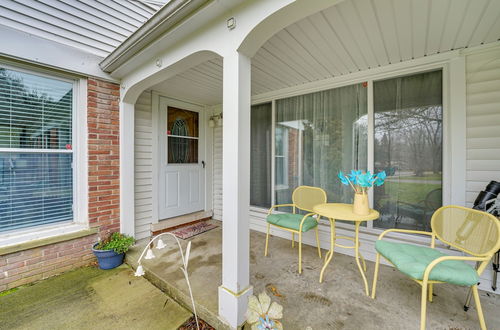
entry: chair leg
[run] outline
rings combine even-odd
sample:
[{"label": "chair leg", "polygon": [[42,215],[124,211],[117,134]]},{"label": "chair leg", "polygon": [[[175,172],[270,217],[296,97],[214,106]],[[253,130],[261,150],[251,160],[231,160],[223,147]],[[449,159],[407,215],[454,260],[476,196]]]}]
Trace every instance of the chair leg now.
[{"label": "chair leg", "polygon": [[321,248],[319,238],[318,228],[317,226],[315,230],[316,232],[316,237],[318,253],[320,260],[322,257]]},{"label": "chair leg", "polygon": [[292,248],[294,248],[295,238],[295,234],[296,233],[292,232]]},{"label": "chair leg", "polygon": [[374,274],[372,289],[372,296],[371,294],[372,299],[375,299],[376,293],[376,288],[378,276],[379,267],[380,259],[380,255],[378,252],[376,255],[376,260]]},{"label": "chair leg", "polygon": [[422,284],[421,306],[421,319],[420,328],[421,330],[425,330],[426,328],[426,312],[427,294],[427,290],[428,286],[427,281],[424,281]]},{"label": "chair leg", "polygon": [[265,251],[264,256],[267,256],[268,254],[268,246],[270,231],[270,225],[268,222],[267,226],[267,230],[265,246]]},{"label": "chair leg", "polygon": [[428,293],[428,298],[429,302],[432,302],[433,300],[433,284],[431,284],[433,283],[429,284]]},{"label": "chair leg", "polygon": [[299,274],[303,273],[302,272],[302,268],[301,264],[302,258],[302,233],[300,233],[298,234],[299,238],[299,244],[298,242],[299,248]]},{"label": "chair leg", "polygon": [[487,330],[484,318],[482,309],[478,292],[477,285],[473,285],[475,286],[472,286],[472,290],[475,302],[479,320],[480,324],[482,330]]}]

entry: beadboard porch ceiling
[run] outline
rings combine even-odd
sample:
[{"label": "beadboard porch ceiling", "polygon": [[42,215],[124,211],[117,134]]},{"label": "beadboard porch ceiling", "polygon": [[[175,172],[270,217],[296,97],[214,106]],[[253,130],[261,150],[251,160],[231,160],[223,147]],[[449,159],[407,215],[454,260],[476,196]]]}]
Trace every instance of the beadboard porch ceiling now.
[{"label": "beadboard porch ceiling", "polygon": [[[339,76],[453,50],[491,43],[500,39],[500,1],[492,0],[347,0],[297,22],[279,32],[266,42],[252,59],[252,95],[258,95],[281,89]],[[206,105],[214,105],[222,103],[222,58],[214,58],[151,88],[171,97]]]}]

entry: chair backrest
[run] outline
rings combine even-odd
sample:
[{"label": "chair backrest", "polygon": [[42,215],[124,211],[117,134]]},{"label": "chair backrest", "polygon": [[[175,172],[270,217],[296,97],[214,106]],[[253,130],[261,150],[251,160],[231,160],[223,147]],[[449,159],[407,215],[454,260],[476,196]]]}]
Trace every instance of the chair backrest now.
[{"label": "chair backrest", "polygon": [[292,195],[292,201],[295,206],[296,207],[304,211],[313,212],[314,206],[328,202],[327,201],[327,197],[326,192],[322,189],[317,187],[305,186],[298,186],[294,191]]},{"label": "chair backrest", "polygon": [[494,253],[500,249],[500,220],[488,213],[481,211],[459,206],[445,206],[438,209],[433,215],[431,221],[432,230],[436,237],[444,243],[471,255],[479,257],[491,257]]},{"label": "chair backrest", "polygon": [[441,205],[442,207],[442,190],[443,189],[439,188],[431,191],[426,195],[425,200],[425,205],[428,210],[437,210]]}]

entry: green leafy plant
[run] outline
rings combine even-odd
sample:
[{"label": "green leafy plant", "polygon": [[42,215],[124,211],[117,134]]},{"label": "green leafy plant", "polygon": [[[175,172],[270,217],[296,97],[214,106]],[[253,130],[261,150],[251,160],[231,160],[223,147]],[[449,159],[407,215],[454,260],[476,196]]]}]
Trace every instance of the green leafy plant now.
[{"label": "green leafy plant", "polygon": [[118,254],[127,252],[130,246],[134,245],[134,238],[117,232],[111,234],[109,238],[98,243],[95,248],[97,250],[113,250]]}]

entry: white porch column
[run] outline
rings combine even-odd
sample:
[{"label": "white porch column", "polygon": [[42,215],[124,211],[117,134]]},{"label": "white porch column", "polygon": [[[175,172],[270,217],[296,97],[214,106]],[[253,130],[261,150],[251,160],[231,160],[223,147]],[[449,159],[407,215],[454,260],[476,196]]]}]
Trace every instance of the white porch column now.
[{"label": "white porch column", "polygon": [[247,306],[248,296],[252,294],[252,288],[249,282],[249,228],[250,174],[250,104],[251,62],[249,58],[235,51],[224,58],[223,63],[223,114],[224,118],[223,131],[223,209],[222,284],[219,288],[219,315],[234,328],[242,324]]},{"label": "white porch column", "polygon": [[120,130],[119,134],[120,140],[119,156],[120,160],[120,232],[134,237],[135,231],[134,192],[134,140],[135,136],[134,131],[134,104],[123,102],[120,102],[119,123]]}]

